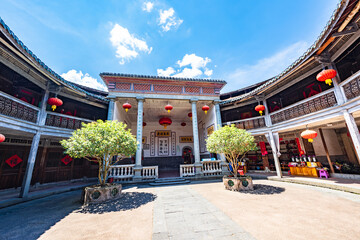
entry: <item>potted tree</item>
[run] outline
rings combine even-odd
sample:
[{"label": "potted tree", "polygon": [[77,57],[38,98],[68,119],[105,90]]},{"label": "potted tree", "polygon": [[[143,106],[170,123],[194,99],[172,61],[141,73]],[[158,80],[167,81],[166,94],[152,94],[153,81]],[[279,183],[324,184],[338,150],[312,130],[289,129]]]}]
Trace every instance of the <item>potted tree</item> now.
[{"label": "potted tree", "polygon": [[253,185],[251,176],[241,176],[238,174],[239,164],[244,158],[246,153],[252,150],[256,150],[257,149],[254,137],[244,129],[237,129],[234,124],[230,126],[225,126],[217,130],[210,135],[206,141],[207,150],[214,153],[223,154],[230,166],[229,169],[231,175],[223,177],[223,182],[226,189],[235,191],[246,190],[253,190]]},{"label": "potted tree", "polygon": [[[71,138],[60,141],[61,145],[64,147],[66,154],[73,158],[84,158],[90,161],[98,163],[99,167],[98,178],[100,184],[84,188],[84,204],[87,204],[91,202],[101,202],[110,199],[116,199],[120,197],[121,193],[121,184],[114,184],[106,183],[107,177],[110,167],[122,159],[135,154],[137,147],[137,141],[125,124],[121,122],[113,121],[106,121],[98,120],[97,122],[93,122],[86,124],[83,123],[81,128],[73,132]],[[116,160],[113,159],[117,156]]]}]

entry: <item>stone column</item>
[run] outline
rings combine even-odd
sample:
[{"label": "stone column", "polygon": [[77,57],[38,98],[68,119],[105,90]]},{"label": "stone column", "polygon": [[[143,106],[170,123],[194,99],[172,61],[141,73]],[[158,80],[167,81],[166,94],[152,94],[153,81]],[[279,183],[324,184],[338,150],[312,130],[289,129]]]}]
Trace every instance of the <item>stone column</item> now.
[{"label": "stone column", "polygon": [[39,144],[40,140],[40,135],[41,137],[40,131],[37,131],[33,138],[29,156],[25,172],[21,190],[20,193],[20,197],[23,198],[27,198],[29,190],[32,177],[33,170],[35,162]]},{"label": "stone column", "polygon": [[356,123],[354,118],[352,114],[351,114],[346,110],[344,110],[343,113],[346,123],[348,129],[354,146],[355,147],[355,151],[357,155],[357,158],[360,164],[360,137],[359,130]]},{"label": "stone column", "polygon": [[137,97],[136,99],[138,102],[138,106],[137,125],[137,135],[136,133],[137,143],[136,160],[134,170],[135,175],[134,178],[136,179],[140,179],[141,177],[141,172],[142,166],[141,162],[142,158],[142,140],[143,120],[143,108],[144,98],[142,97]]},{"label": "stone column", "polygon": [[192,121],[193,133],[194,149],[195,167],[197,176],[201,176],[202,174],[202,173],[201,169],[202,165],[200,161],[200,153],[199,140],[198,127],[197,112],[197,108],[196,110],[197,105],[196,105],[198,100],[197,99],[194,99],[190,100],[192,107]]},{"label": "stone column", "polygon": [[[222,126],[221,113],[219,104],[220,102],[220,100],[214,100],[215,114],[215,122],[214,127],[215,125],[215,130],[217,130],[221,128]],[[221,164],[222,172],[225,174],[229,172],[228,165],[226,162],[226,160],[224,154],[217,154],[220,159],[222,160]]]},{"label": "stone column", "polygon": [[273,155],[276,170],[278,178],[282,178],[282,174],[281,167],[279,159],[277,155],[277,150],[274,137],[272,132],[270,130],[267,135],[269,136],[268,139],[269,140]]},{"label": "stone column", "polygon": [[114,99],[110,99],[108,109],[108,113],[107,120],[113,120],[114,110],[115,105],[115,101]]}]

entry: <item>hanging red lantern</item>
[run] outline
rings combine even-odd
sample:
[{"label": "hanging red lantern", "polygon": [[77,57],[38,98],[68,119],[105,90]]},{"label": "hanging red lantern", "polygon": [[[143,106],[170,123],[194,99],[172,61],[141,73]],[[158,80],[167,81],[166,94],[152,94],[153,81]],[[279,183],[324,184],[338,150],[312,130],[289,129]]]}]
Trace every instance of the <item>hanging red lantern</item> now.
[{"label": "hanging red lantern", "polygon": [[264,105],[260,105],[260,104],[256,106],[255,109],[255,110],[259,112],[262,117],[263,110],[264,111],[265,110],[265,106]]},{"label": "hanging red lantern", "polygon": [[313,138],[317,137],[317,132],[312,130],[308,130],[308,129],[306,130],[301,133],[301,137],[305,139],[308,139],[308,142],[312,143],[313,142]]},{"label": "hanging red lantern", "polygon": [[211,108],[207,105],[204,105],[202,108],[202,109],[205,113],[206,115],[207,113],[207,111]]},{"label": "hanging red lantern", "polygon": [[130,103],[127,102],[123,104],[123,108],[124,108],[127,113],[130,108],[131,110],[131,106],[132,107]]},{"label": "hanging red lantern", "polygon": [[183,122],[182,121],[181,126],[185,127],[183,126],[186,126],[186,124],[187,123]]},{"label": "hanging red lantern", "polygon": [[173,108],[173,106],[169,104],[165,106],[165,110],[169,111],[168,112],[169,114],[170,112]]},{"label": "hanging red lantern", "polygon": [[331,79],[335,77],[337,74],[336,70],[332,69],[326,69],[328,70],[324,70],[319,73],[316,78],[317,78],[318,81],[324,82],[330,86],[331,86],[332,81]]},{"label": "hanging red lantern", "polygon": [[159,121],[159,124],[163,126],[164,126],[164,128],[165,130],[167,126],[172,124],[172,120],[169,118],[163,117],[165,118],[161,118]]},{"label": "hanging red lantern", "polygon": [[49,98],[47,102],[50,106],[51,105],[52,110],[54,111],[56,108],[57,107],[63,105],[63,101],[60,99],[56,97],[52,97],[54,98]]},{"label": "hanging red lantern", "polygon": [[0,134],[0,143],[4,142],[5,140],[5,136],[2,134]]},{"label": "hanging red lantern", "polygon": [[143,127],[144,127],[148,124],[146,122],[143,122]]},{"label": "hanging red lantern", "polygon": [[192,120],[192,113],[188,113],[188,117]]}]

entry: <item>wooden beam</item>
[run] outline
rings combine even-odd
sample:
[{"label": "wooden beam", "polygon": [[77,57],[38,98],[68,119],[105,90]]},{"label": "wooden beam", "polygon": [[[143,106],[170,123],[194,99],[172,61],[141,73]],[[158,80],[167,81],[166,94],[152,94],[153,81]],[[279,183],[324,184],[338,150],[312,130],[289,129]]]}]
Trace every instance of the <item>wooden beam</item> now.
[{"label": "wooden beam", "polygon": [[334,170],[330,157],[326,143],[324,138],[322,129],[320,128],[319,127],[319,131],[321,138],[324,148],[324,151],[325,149],[327,159],[330,166],[331,173],[335,173]]}]

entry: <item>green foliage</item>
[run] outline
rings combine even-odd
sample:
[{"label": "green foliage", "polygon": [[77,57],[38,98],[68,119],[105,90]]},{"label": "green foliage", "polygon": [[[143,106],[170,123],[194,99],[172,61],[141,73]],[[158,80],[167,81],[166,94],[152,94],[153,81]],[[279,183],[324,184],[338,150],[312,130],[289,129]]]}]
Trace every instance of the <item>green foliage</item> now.
[{"label": "green foliage", "polygon": [[253,150],[257,149],[254,137],[244,129],[237,129],[234,124],[230,126],[225,126],[214,132],[210,135],[206,141],[207,143],[207,151],[220,154],[224,154],[226,158],[231,164],[233,172],[231,171],[234,176],[236,176],[240,161],[244,158],[246,153]]},{"label": "green foliage", "polygon": [[[137,142],[134,136],[131,134],[130,129],[126,129],[126,124],[115,121],[106,121],[98,120],[97,122],[93,122],[86,124],[83,123],[81,128],[73,132],[72,136],[68,139],[60,141],[61,145],[65,148],[65,153],[74,158],[86,158],[87,160],[97,162],[99,165],[99,180],[101,184],[105,184],[107,174],[111,166],[115,164],[118,161],[126,157],[129,157],[135,153],[137,148]],[[113,163],[113,156],[118,156],[116,161]]]}]

